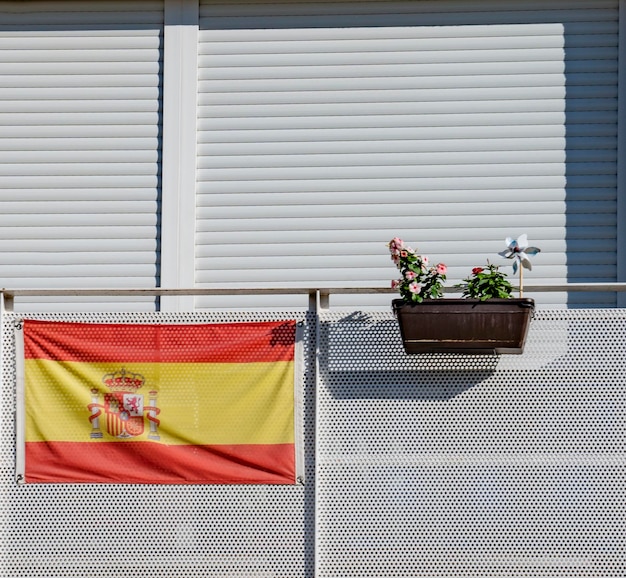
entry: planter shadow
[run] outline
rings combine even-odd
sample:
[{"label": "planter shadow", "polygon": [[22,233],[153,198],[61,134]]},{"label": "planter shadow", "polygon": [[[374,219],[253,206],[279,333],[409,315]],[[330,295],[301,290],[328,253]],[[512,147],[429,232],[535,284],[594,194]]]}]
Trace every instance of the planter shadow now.
[{"label": "planter shadow", "polygon": [[344,371],[324,372],[323,382],[334,399],[353,400],[363,399],[376,400],[446,401],[454,398],[490,379],[494,373],[494,369],[489,368],[481,371],[449,370],[433,371],[416,370],[360,371]]}]

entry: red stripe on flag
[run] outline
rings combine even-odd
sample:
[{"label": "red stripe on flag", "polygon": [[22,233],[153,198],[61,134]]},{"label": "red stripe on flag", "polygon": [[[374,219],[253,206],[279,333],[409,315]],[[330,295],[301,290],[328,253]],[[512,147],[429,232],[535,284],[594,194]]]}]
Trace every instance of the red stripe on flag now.
[{"label": "red stripe on flag", "polygon": [[258,445],[218,445],[212,446],[168,445],[146,442],[29,442],[26,445],[26,463],[25,482],[30,483],[84,483],[159,484],[295,484],[295,452],[293,444]]},{"label": "red stripe on flag", "polygon": [[212,324],[166,325],[110,324],[73,323],[48,321],[24,320],[24,342],[25,358],[83,362],[109,362],[138,363],[142,362],[185,363],[235,363],[285,361],[293,361],[296,322],[292,320],[275,322]]}]

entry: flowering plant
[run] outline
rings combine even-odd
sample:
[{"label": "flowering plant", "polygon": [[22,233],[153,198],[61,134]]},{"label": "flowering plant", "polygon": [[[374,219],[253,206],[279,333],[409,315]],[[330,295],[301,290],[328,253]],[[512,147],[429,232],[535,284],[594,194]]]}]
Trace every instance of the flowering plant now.
[{"label": "flowering plant", "polygon": [[463,297],[467,298],[478,299],[482,301],[492,298],[502,298],[506,299],[511,297],[513,287],[506,278],[506,274],[500,272],[498,266],[492,264],[488,262],[486,267],[473,267],[471,276],[463,280],[465,283],[457,286],[463,288]]},{"label": "flowering plant", "polygon": [[399,279],[392,281],[392,288],[398,290],[403,300],[410,303],[420,303],[425,299],[434,299],[442,297],[443,291],[443,284],[446,279],[447,266],[441,263],[429,267],[428,257],[418,254],[412,249],[404,244],[403,240],[395,236],[388,245],[392,260],[400,271],[401,275]]}]

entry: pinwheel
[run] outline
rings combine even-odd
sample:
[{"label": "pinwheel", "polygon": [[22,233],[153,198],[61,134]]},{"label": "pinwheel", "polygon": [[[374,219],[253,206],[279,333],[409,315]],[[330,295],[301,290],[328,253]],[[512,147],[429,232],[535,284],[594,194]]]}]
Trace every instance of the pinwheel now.
[{"label": "pinwheel", "polygon": [[515,275],[518,268],[518,263],[521,264],[520,271],[520,277],[519,286],[520,298],[523,294],[523,269],[532,270],[532,265],[529,256],[533,256],[540,252],[539,248],[528,245],[527,235],[523,234],[517,239],[513,239],[509,237],[505,240],[507,246],[506,250],[499,252],[500,256],[514,260],[512,267]]}]

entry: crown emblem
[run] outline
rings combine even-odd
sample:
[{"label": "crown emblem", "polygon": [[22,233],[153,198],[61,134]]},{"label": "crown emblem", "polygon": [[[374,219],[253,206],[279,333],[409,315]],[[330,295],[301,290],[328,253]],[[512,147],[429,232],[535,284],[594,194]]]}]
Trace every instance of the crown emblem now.
[{"label": "crown emblem", "polygon": [[87,405],[90,412],[89,420],[93,426],[89,437],[96,439],[105,437],[100,427],[100,417],[104,414],[106,433],[110,436],[117,438],[130,438],[144,435],[145,418],[149,423],[150,429],[147,437],[151,440],[160,440],[158,429],[160,421],[157,417],[161,410],[156,406],[158,392],[155,388],[148,392],[147,401],[143,394],[136,393],[144,384],[146,379],[143,375],[121,368],[120,370],[106,374],[102,378],[102,383],[108,387],[109,391],[103,394],[104,402],[99,401],[101,393],[98,387],[91,388],[91,403]]},{"label": "crown emblem", "polygon": [[126,391],[135,392],[144,385],[145,379],[143,375],[136,373],[127,371],[123,368],[120,370],[103,376],[102,381],[111,391]]}]

